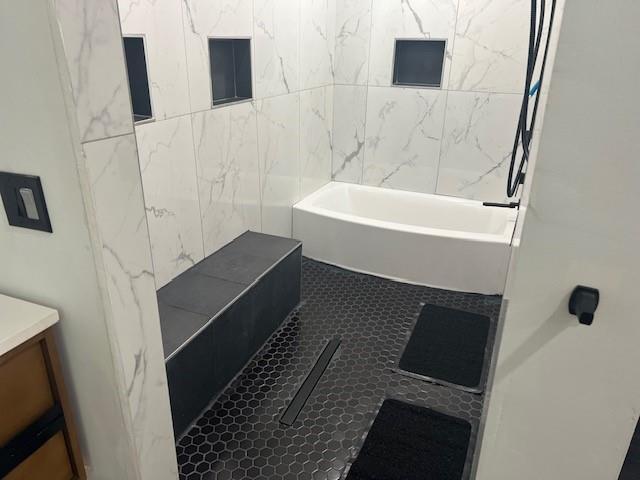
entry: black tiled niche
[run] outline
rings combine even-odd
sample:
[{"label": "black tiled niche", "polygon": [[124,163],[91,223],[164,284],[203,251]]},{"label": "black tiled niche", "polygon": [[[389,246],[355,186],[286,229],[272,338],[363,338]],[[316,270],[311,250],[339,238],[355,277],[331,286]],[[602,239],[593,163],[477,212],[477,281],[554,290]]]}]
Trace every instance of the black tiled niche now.
[{"label": "black tiled niche", "polygon": [[144,37],[123,37],[124,47],[133,112],[134,122],[149,120],[153,117],[151,103],[145,50]]},{"label": "black tiled niche", "polygon": [[251,232],[247,232],[176,278],[158,292],[161,326],[175,433],[177,437],[195,420],[200,413],[224,388],[254,355],[300,301],[301,265],[301,243],[295,240]]},{"label": "black tiled niche", "polygon": [[441,87],[446,46],[446,40],[403,40],[397,39],[395,47],[393,81],[393,85],[408,86],[420,86],[436,88]]},{"label": "black tiled niche", "polygon": [[252,98],[251,66],[250,39],[231,39],[209,38],[209,44],[210,66],[211,70],[213,105],[218,105],[245,100]]}]

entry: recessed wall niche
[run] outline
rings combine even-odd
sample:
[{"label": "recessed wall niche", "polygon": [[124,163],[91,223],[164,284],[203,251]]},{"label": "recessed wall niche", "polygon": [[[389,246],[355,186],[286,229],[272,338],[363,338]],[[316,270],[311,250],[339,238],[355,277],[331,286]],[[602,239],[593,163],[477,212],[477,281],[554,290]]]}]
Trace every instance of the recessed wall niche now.
[{"label": "recessed wall niche", "polygon": [[126,61],[131,98],[134,122],[138,122],[147,121],[153,118],[150,95],[144,40],[143,36],[129,36],[123,38],[125,55]]},{"label": "recessed wall niche", "polygon": [[252,98],[251,64],[250,39],[209,38],[209,47],[213,105],[215,106],[245,100]]},{"label": "recessed wall niche", "polygon": [[395,45],[393,79],[393,84],[400,86],[419,86],[435,88],[441,87],[442,81],[444,59],[446,48],[446,40],[403,40],[397,39]]}]

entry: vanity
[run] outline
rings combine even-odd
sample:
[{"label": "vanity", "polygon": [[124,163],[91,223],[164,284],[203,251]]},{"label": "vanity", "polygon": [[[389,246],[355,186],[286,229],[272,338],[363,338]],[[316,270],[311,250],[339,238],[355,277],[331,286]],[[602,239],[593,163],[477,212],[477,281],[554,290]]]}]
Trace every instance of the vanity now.
[{"label": "vanity", "polygon": [[53,328],[59,320],[58,311],[0,294],[0,478],[7,480],[65,480],[86,478],[72,413],[68,401],[57,351]]}]

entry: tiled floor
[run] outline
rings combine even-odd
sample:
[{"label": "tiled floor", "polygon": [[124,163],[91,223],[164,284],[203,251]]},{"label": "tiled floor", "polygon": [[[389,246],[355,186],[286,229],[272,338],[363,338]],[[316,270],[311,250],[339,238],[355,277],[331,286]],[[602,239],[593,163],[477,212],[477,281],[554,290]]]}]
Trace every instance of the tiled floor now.
[{"label": "tiled floor", "polygon": [[[481,414],[483,396],[436,385],[395,373],[393,367],[405,344],[408,332],[423,301],[489,315],[492,321],[492,342],[500,307],[500,297],[459,293],[403,284],[350,272],[305,259],[303,265],[303,300],[300,309],[291,315],[244,370],[177,444],[181,479],[340,479],[355,456],[384,398],[393,397],[431,407],[477,423]],[[342,344],[292,427],[279,424],[279,418],[328,341],[340,336]],[[472,437],[471,448],[476,444]]]}]

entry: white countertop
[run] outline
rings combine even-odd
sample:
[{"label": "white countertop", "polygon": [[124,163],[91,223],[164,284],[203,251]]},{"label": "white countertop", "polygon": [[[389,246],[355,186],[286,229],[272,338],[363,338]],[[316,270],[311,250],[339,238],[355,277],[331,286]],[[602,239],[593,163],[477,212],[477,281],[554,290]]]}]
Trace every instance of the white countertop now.
[{"label": "white countertop", "polygon": [[50,327],[59,321],[59,316],[56,310],[0,294],[0,355],[4,354]]}]

